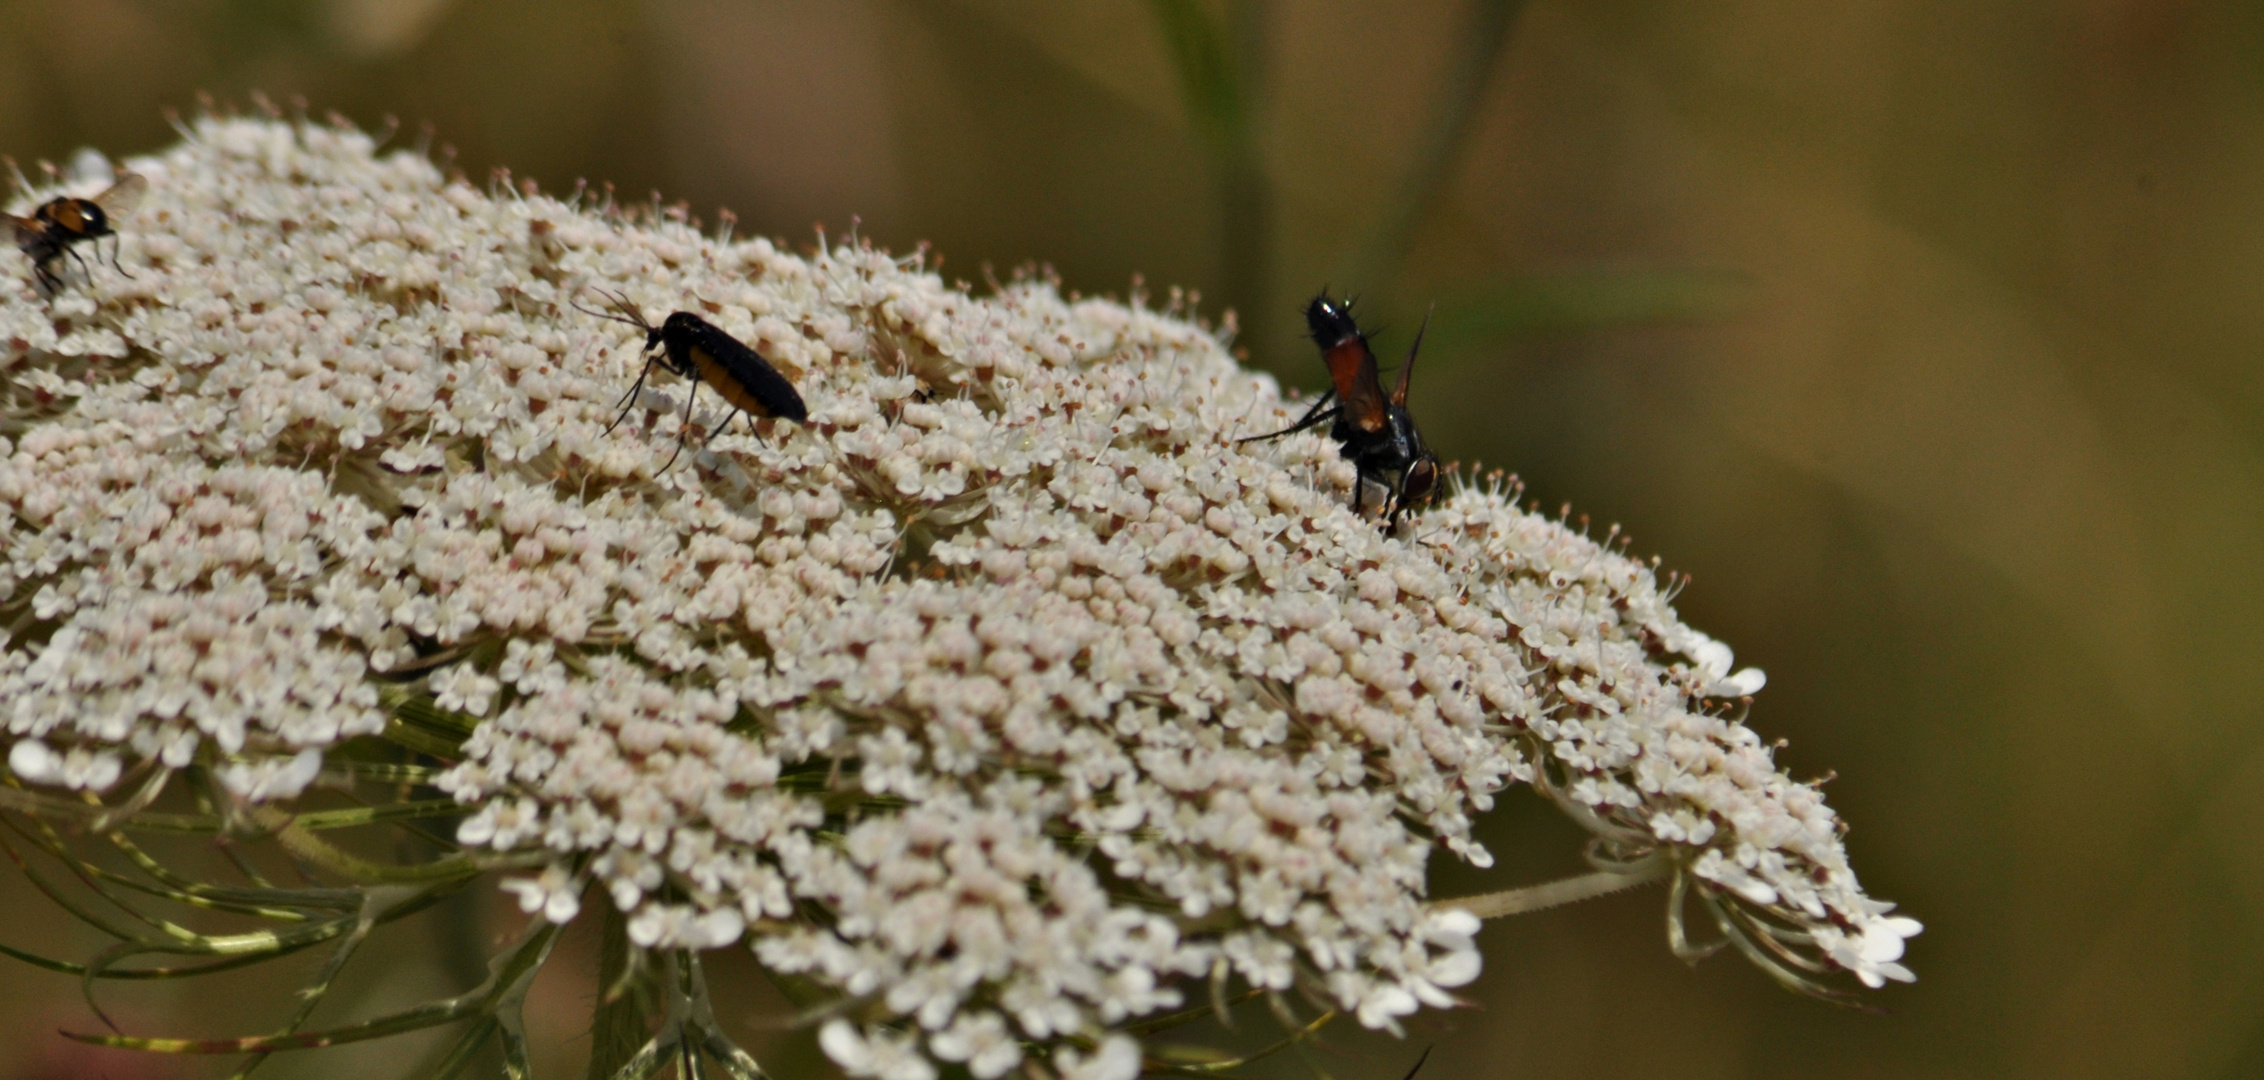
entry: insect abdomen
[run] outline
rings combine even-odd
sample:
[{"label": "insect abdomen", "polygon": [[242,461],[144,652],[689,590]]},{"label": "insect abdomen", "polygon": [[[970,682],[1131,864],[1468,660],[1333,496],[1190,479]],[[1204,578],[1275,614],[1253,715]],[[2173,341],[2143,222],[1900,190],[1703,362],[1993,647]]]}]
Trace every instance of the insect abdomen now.
[{"label": "insect abdomen", "polygon": [[768,418],[780,415],[780,410],[741,381],[732,371],[704,349],[695,346],[689,352],[699,378],[717,391],[733,406],[755,416]]}]

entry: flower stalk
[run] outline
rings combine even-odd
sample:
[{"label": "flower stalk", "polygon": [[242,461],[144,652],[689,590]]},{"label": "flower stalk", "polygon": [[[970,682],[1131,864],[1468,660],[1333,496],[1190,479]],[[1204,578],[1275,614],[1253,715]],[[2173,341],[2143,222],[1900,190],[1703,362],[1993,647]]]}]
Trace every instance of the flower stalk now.
[{"label": "flower stalk", "polygon": [[1435,907],[1464,910],[1482,920],[1529,913],[1598,897],[1662,880],[1672,873],[1671,864],[1663,857],[1654,855],[1628,870],[1602,870],[1542,884],[1435,902]]}]

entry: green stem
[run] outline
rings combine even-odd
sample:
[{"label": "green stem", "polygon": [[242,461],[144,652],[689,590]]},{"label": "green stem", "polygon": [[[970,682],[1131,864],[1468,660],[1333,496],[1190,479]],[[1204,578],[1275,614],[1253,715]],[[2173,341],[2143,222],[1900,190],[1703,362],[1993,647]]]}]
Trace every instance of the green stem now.
[{"label": "green stem", "polygon": [[1547,883],[1474,896],[1436,901],[1430,906],[1441,909],[1461,909],[1485,919],[1521,914],[1593,898],[1663,879],[1671,871],[1671,863],[1661,857],[1642,864],[1629,872],[1600,871]]},{"label": "green stem", "polygon": [[624,916],[608,901],[604,905],[601,933],[600,969],[598,975],[598,1003],[593,1017],[591,1054],[585,1076],[590,1080],[610,1080],[638,1053],[648,1039],[639,996],[632,991],[617,993],[630,964],[630,948]]}]

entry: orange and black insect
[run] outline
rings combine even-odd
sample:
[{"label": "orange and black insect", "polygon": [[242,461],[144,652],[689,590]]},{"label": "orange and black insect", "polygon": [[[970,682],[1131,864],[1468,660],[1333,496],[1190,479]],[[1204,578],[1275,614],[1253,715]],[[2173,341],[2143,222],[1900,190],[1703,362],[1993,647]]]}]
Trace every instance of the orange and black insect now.
[{"label": "orange and black insect", "polygon": [[1430,499],[1439,478],[1439,462],[1425,445],[1406,406],[1412,368],[1423,337],[1420,329],[1388,399],[1382,391],[1376,359],[1346,304],[1331,299],[1325,291],[1311,302],[1305,313],[1309,329],[1329,369],[1333,385],[1295,425],[1278,432],[1237,441],[1243,443],[1278,438],[1334,419],[1329,436],[1339,443],[1341,454],[1359,470],[1353,500],[1354,512],[1363,512],[1366,486],[1371,480],[1388,488],[1386,528],[1392,527],[1400,515]]},{"label": "orange and black insect", "polygon": [[[147,181],[142,175],[129,173],[122,176],[106,190],[92,198],[58,197],[39,206],[27,217],[4,216],[19,249],[32,260],[37,281],[51,294],[60,291],[62,282],[54,267],[67,253],[85,269],[85,262],[70,246],[115,235],[115,221],[130,212],[147,190]],[[111,261],[121,274],[125,274],[114,249]]]},{"label": "orange and black insect", "polygon": [[807,407],[791,383],[755,350],[698,316],[684,311],[673,312],[658,328],[648,323],[639,310],[618,294],[604,294],[616,316],[574,305],[586,313],[636,327],[647,335],[643,351],[651,354],[637,380],[618,406],[622,412],[606,430],[608,434],[625,419],[655,363],[691,382],[677,451],[662,468],[664,472],[680,456],[689,428],[698,385],[704,382],[713,387],[735,410],[708,438],[720,433],[741,412],[753,417],[779,417],[799,423],[807,422]]}]

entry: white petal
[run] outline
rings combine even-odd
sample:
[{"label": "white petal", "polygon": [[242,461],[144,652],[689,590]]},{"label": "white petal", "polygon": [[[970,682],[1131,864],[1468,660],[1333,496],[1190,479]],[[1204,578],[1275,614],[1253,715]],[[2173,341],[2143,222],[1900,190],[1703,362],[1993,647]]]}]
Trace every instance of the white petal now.
[{"label": "white petal", "polygon": [[40,784],[54,784],[60,781],[63,759],[40,740],[24,739],[14,745],[9,752],[9,768],[17,776],[28,782]]},{"label": "white petal", "polygon": [[831,1060],[853,1076],[870,1076],[872,1071],[872,1056],[869,1046],[848,1021],[839,1018],[828,1021],[820,1030],[819,1039],[821,1048]]}]

